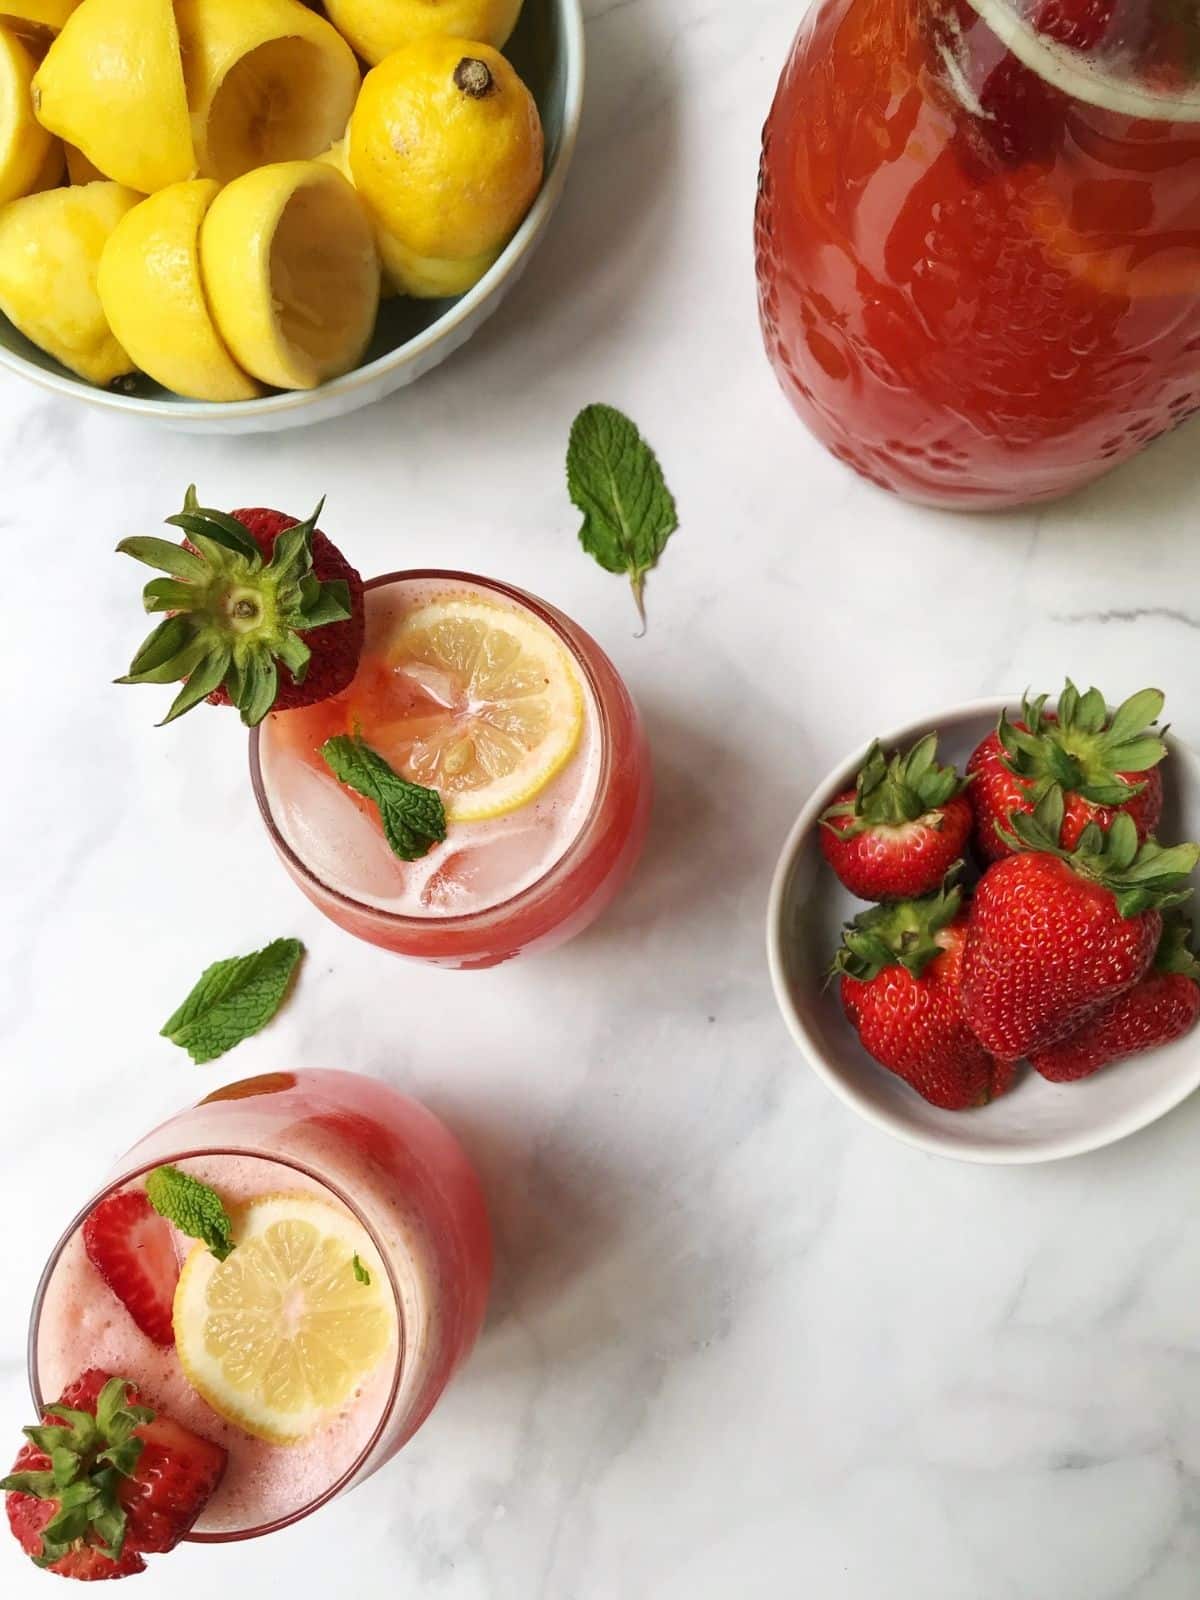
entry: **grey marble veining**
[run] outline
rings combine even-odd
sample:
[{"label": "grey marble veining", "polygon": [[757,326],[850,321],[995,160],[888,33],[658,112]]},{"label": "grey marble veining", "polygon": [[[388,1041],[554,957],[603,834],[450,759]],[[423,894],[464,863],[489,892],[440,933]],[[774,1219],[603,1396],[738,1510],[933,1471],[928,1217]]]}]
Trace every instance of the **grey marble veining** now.
[{"label": "grey marble veining", "polygon": [[[405,1455],[352,1496],[284,1535],[227,1550],[186,1549],[157,1565],[138,1590],[172,1596],[386,1594],[484,1600],[1194,1600],[1200,1580],[1200,1232],[1194,1224],[1200,1100],[1123,1146],[1053,1169],[990,1171],[924,1159],[856,1123],[811,1076],[774,1012],[762,950],[766,883],[787,826],[812,784],[851,746],[924,710],[964,698],[1095,679],[1115,697],[1158,681],[1179,734],[1200,740],[1195,426],[1066,505],[975,520],[895,504],[844,472],[793,421],[762,359],[755,321],[750,237],[758,132],[799,10],[793,0],[597,0],[589,6],[589,95],[579,159],[559,219],[527,277],[491,325],[442,370],[372,411],[311,433],[217,441],[151,432],[0,385],[0,526],[8,600],[0,643],[7,730],[0,873],[3,879],[0,1416],[14,1451],[25,1412],[24,1315],[46,1250],[84,1190],[146,1125],[226,1080],[287,1065],[342,1065],[377,1073],[424,1098],[459,1130],[483,1170],[498,1233],[494,1310],[478,1353]],[[122,534],[154,530],[194,479],[208,502],[307,508],[327,493],[326,524],[369,573],[422,562],[460,565],[521,583],[567,609],[609,648],[647,713],[659,800],[644,869],[605,921],[561,953],[473,976],[409,968],[323,923],[277,868],[254,811],[238,724],[214,711],[156,731],[163,693],[111,687],[140,637],[139,570],[110,553]],[[579,554],[561,466],[571,416],[594,398],[625,406],[660,450],[684,523],[648,590],[650,632],[637,642],[628,592]],[[204,963],[290,932],[311,955],[295,1001],[270,1029],[209,1069],[194,1068],[156,1032]],[[0,1593],[23,1600],[59,1592],[0,1536]]]}]

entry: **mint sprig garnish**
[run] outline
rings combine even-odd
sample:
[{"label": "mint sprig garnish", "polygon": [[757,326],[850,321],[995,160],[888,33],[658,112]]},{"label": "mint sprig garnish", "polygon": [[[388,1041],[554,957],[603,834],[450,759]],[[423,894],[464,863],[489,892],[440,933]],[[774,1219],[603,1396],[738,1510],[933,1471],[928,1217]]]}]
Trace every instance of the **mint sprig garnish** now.
[{"label": "mint sprig garnish", "polygon": [[154,1209],[182,1232],[203,1242],[219,1261],[225,1260],[234,1248],[231,1221],[216,1190],[172,1165],[165,1165],[152,1171],[146,1179],[146,1193]]},{"label": "mint sprig garnish", "polygon": [[376,805],[389,847],[400,860],[418,860],[446,837],[446,819],[442,799],[438,791],[412,783],[396,773],[386,760],[356,733],[331,737],[320,749],[320,753],[332,773],[339,781]]},{"label": "mint sprig garnish", "polygon": [[78,1541],[93,1534],[101,1551],[115,1561],[121,1558],[126,1536],[127,1516],[118,1496],[120,1479],[133,1477],[144,1446],[134,1431],[156,1415],[147,1407],[127,1404],[131,1382],[115,1376],[105,1384],[97,1398],[95,1414],[54,1403],[44,1409],[56,1422],[23,1428],[28,1439],[51,1460],[51,1469],[16,1472],[0,1480],[0,1490],[58,1502],[59,1509],[42,1531],[42,1549],[34,1559],[36,1566],[47,1567],[64,1557]]},{"label": "mint sprig garnish", "polygon": [[186,1050],[197,1065],[214,1060],[267,1025],[278,1012],[288,992],[294,974],[305,950],[297,939],[279,939],[253,953],[220,961],[207,968],[182,1004],[162,1027],[160,1034]]},{"label": "mint sprig garnish", "polygon": [[654,567],[678,525],[676,502],[667,487],[657,457],[634,423],[615,407],[594,403],[579,413],[571,429],[567,457],[567,481],[571,499],[585,517],[578,536],[584,549],[608,572],[628,575],[644,633],[645,629],[644,587],[647,573]]}]

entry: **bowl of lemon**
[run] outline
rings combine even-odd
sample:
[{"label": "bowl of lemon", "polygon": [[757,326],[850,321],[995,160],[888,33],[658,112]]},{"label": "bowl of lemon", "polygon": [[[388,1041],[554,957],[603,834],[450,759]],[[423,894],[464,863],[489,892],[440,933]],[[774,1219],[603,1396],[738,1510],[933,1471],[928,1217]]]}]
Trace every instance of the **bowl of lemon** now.
[{"label": "bowl of lemon", "polygon": [[512,286],[543,234],[564,188],[580,119],[584,70],[581,0],[326,0],[322,8],[292,0],[0,0],[0,365],[62,395],[189,429],[232,433],[276,430],[344,414],[413,381],[464,343]]}]

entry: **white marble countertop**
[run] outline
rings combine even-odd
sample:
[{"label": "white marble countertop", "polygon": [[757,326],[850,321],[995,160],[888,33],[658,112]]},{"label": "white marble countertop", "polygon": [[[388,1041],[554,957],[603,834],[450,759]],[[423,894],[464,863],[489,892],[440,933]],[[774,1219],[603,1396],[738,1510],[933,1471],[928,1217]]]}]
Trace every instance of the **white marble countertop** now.
[{"label": "white marble countertop", "polygon": [[[376,409],[315,431],[231,442],[146,431],[5,381],[0,387],[0,473],[7,601],[0,640],[9,778],[1,809],[0,1037],[3,1042],[0,1417],[13,1449],[26,1412],[24,1321],[41,1262],[68,1214],[142,1128],[222,1082],[282,1066],[339,1064],[378,1074],[425,1099],[461,1133],[485,1175],[500,1246],[494,1308],[478,1352],[410,1448],[368,1485],[287,1533],[229,1549],[183,1548],[140,1583],[163,1596],[393,1594],[474,1600],[1195,1600],[1200,1560],[1200,1231],[1194,1225],[1200,1098],[1119,1148],[1052,1168],[987,1171],[920,1156],[860,1124],[824,1090],[790,1044],[770,994],[761,936],[767,881],[786,828],[810,787],[843,752],[877,731],[959,698],[1097,680],[1114,697],[1158,681],[1181,734],[1200,739],[1200,572],[1193,426],[1065,506],[978,521],[890,502],[827,458],[791,417],[760,353],[753,299],[751,224],[758,131],[799,10],[796,0],[591,0],[589,98],[579,159],[559,220],[529,274],[492,323],[448,366]],[[562,952],[474,975],[413,968],[343,935],[304,902],[273,859],[249,794],[243,735],[232,716],[204,713],[157,732],[162,692],[109,687],[140,636],[137,569],[110,554],[118,536],[154,530],[193,478],[210,504],[261,502],[304,512],[325,492],[328,525],[368,571],[438,561],[511,579],[562,605],[609,648],[648,717],[660,792],[645,866],[606,920]],[[635,642],[628,591],[581,556],[561,471],[573,412],[595,398],[626,407],[659,449],[684,522],[649,590],[650,634]],[[300,992],[274,1026],[209,1069],[193,1068],[156,1030],[204,963],[290,932],[311,951]],[[1,1536],[0,1592],[31,1600],[54,1589]]]}]

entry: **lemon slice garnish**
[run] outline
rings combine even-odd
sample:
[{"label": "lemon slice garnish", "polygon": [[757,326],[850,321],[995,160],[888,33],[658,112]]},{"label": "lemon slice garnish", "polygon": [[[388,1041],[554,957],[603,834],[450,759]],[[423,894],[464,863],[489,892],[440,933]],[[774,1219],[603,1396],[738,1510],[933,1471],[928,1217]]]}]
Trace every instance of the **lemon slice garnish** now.
[{"label": "lemon slice garnish", "polygon": [[473,598],[445,598],[420,606],[405,618],[388,651],[389,666],[412,681],[413,693],[408,709],[370,737],[373,744],[411,781],[440,790],[450,820],[468,823],[502,815],[529,803],[561,770],[577,750],[584,721],[583,689],[569,656],[551,630],[533,616]]},{"label": "lemon slice garnish", "polygon": [[[386,1273],[366,1231],[353,1217],[314,1195],[283,1194],[258,1198],[233,1215],[235,1249],[222,1263],[202,1244],[186,1260],[174,1298],[174,1329],[178,1354],[185,1377],[214,1411],[252,1435],[283,1445],[307,1436],[331,1413],[348,1402],[396,1341],[397,1319]],[[370,1281],[355,1273],[355,1257]]]}]

